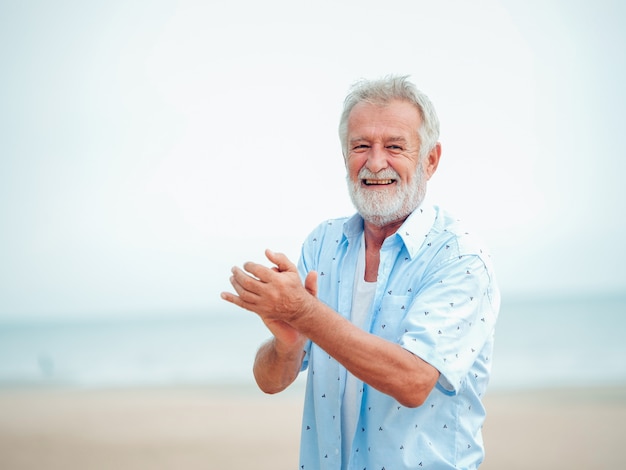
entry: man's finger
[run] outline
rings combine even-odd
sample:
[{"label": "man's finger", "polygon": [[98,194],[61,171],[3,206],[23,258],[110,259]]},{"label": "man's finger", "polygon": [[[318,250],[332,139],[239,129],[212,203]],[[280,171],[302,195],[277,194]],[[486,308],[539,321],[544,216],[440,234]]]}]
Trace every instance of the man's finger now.
[{"label": "man's finger", "polygon": [[232,275],[230,279],[231,284],[235,289],[238,295],[244,298],[244,301],[249,301],[250,297],[245,294],[255,295],[255,299],[259,294],[262,287],[261,281],[247,274],[235,266],[232,270]]},{"label": "man's finger", "polygon": [[220,297],[224,300],[229,302],[239,307],[244,309],[249,310],[246,306],[244,302],[238,296],[233,294],[229,292],[222,292]]},{"label": "man's finger", "polygon": [[276,253],[266,248],[265,254],[268,259],[277,266],[278,272],[285,272],[289,271],[293,272],[297,272],[297,268],[295,264],[290,261],[287,256],[282,253]]},{"label": "man's finger", "polygon": [[251,262],[245,262],[243,265],[243,269],[247,272],[251,274],[253,279],[259,280],[263,282],[269,282],[271,278],[272,273],[277,271],[257,263]]},{"label": "man's finger", "polygon": [[252,292],[244,287],[236,280],[235,276],[231,276],[230,281],[235,291],[235,294],[227,292],[221,292],[221,298],[240,307],[251,311],[256,312],[255,307],[260,297],[256,293]]}]

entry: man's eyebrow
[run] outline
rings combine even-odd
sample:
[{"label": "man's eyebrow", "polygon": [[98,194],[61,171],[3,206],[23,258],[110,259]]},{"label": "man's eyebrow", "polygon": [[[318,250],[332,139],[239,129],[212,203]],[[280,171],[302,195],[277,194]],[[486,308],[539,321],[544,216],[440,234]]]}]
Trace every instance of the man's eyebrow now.
[{"label": "man's eyebrow", "polygon": [[394,136],[396,137],[391,137],[386,141],[390,142],[399,143],[397,142],[403,143],[407,142],[406,138],[401,136]]},{"label": "man's eyebrow", "polygon": [[[385,141],[390,142],[399,143],[397,142],[403,143],[407,142],[407,138],[400,136],[393,136],[386,139],[385,140]],[[365,137],[355,137],[351,139],[350,138],[349,143],[352,144],[358,142],[368,141],[371,140]]]}]

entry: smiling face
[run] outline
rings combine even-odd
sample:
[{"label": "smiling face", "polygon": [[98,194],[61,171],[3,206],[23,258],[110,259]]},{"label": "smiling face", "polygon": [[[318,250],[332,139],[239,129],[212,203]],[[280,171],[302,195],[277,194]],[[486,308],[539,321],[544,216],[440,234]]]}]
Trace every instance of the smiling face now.
[{"label": "smiling face", "polygon": [[351,111],[348,121],[347,150],[346,163],[349,192],[353,202],[358,211],[366,221],[377,226],[384,226],[394,222],[403,221],[423,200],[426,189],[426,182],[434,172],[438,163],[439,146],[420,160],[420,140],[418,132],[422,122],[418,109],[409,102],[396,100],[384,105],[377,105],[365,102],[358,103]]}]

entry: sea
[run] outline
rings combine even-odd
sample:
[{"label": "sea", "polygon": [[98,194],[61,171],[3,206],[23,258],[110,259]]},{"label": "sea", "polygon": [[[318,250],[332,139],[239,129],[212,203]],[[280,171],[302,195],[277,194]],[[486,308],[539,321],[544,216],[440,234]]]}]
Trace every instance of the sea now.
[{"label": "sea", "polygon": [[[0,319],[0,388],[49,387],[108,388],[132,387],[221,386],[253,387],[252,363],[256,348],[269,337],[260,319],[247,311],[211,311],[181,314],[169,313],[100,317]],[[504,299],[498,321],[490,390],[511,390],[566,387],[626,386],[626,293],[617,295],[542,297]]]}]

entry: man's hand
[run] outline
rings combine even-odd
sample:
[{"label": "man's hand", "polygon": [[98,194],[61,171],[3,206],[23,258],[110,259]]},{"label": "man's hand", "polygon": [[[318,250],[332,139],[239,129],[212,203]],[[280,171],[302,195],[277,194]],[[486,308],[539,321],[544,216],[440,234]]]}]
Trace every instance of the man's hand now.
[{"label": "man's hand", "polygon": [[257,313],[277,340],[276,347],[290,349],[297,345],[302,345],[305,339],[290,323],[296,318],[306,313],[312,308],[313,300],[317,294],[317,273],[311,271],[307,276],[303,287],[296,267],[285,255],[266,250],[265,255],[275,266],[269,268],[259,264],[248,262],[243,265],[243,269],[233,267],[230,281],[237,295],[225,292],[220,297],[240,307]]}]

